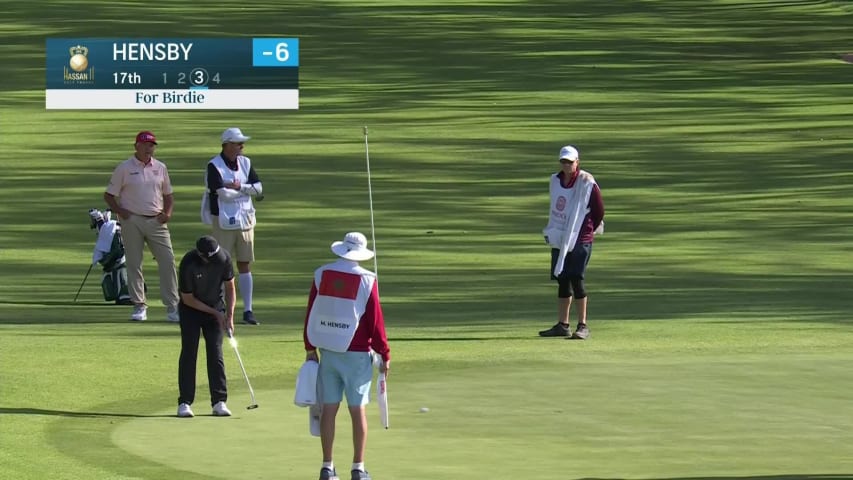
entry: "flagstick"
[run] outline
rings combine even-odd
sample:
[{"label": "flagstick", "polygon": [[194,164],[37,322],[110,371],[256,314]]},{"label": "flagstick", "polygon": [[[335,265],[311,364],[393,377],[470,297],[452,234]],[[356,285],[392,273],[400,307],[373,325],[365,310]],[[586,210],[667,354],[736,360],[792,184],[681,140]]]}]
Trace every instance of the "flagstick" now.
[{"label": "flagstick", "polygon": [[[377,283],[376,287],[378,292],[378,267],[377,252],[375,235],[374,212],[373,205],[371,176],[369,156],[368,129],[365,125],[363,129],[365,145],[365,152],[368,181],[369,201],[372,239],[374,254],[374,272],[376,275]],[[390,427],[386,374],[380,370],[377,377],[377,403],[379,407],[381,423],[386,430]],[[377,356],[375,358],[381,365],[381,358]]]},{"label": "flagstick", "polygon": [[374,254],[374,272],[378,281],[378,266],[376,242],[374,218],[374,214],[372,192],[371,174],[369,156],[368,131],[368,127],[364,126],[363,128],[365,147],[366,164],[368,181],[369,199],[371,230],[372,239]]}]

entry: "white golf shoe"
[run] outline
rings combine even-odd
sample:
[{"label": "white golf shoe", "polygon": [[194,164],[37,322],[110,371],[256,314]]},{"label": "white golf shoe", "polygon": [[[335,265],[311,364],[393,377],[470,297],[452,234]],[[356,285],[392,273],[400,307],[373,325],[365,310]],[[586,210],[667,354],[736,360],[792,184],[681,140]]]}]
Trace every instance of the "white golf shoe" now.
[{"label": "white golf shoe", "polygon": [[146,305],[142,304],[135,304],[130,319],[132,321],[143,321],[147,320],[147,309]]},{"label": "white golf shoe", "polygon": [[168,322],[175,323],[179,323],[180,318],[177,306],[173,306],[171,307],[167,307],[167,311],[166,316]]},{"label": "white golf shoe", "polygon": [[189,404],[185,403],[181,403],[178,407],[177,416],[183,418],[190,418],[195,416]]},{"label": "white golf shoe", "polygon": [[220,401],[213,405],[212,414],[215,416],[231,416],[231,412],[223,401]]}]

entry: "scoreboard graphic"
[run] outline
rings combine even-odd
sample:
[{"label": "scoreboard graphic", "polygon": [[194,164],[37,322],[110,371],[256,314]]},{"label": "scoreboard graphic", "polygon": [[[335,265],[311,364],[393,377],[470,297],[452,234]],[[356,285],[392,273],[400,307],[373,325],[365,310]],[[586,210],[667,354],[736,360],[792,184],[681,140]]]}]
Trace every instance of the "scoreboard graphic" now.
[{"label": "scoreboard graphic", "polygon": [[97,110],[205,110],[299,109],[299,42],[297,38],[271,38],[195,39],[167,38],[145,39],[51,38],[46,41],[46,80],[45,109]]}]

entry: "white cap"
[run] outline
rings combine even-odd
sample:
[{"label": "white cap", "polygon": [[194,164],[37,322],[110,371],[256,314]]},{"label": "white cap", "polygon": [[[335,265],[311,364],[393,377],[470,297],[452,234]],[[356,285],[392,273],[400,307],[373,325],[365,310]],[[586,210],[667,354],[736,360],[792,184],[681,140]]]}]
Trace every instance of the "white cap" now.
[{"label": "white cap", "polygon": [[223,133],[221,137],[222,143],[242,143],[249,140],[251,137],[243,135],[242,131],[239,128],[234,127],[226,129]]},{"label": "white cap", "polygon": [[559,155],[559,160],[564,160],[564,159],[572,161],[577,161],[579,158],[579,153],[577,149],[570,145],[568,145],[561,148]]}]

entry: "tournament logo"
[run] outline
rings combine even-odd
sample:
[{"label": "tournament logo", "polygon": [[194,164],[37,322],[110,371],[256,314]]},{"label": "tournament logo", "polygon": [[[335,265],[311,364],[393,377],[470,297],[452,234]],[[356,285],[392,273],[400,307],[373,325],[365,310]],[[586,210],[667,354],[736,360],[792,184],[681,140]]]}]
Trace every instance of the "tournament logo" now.
[{"label": "tournament logo", "polygon": [[77,45],[69,48],[70,59],[67,66],[63,69],[65,83],[82,84],[94,84],[95,67],[89,68],[89,62],[88,57],[89,49],[81,45]]}]

